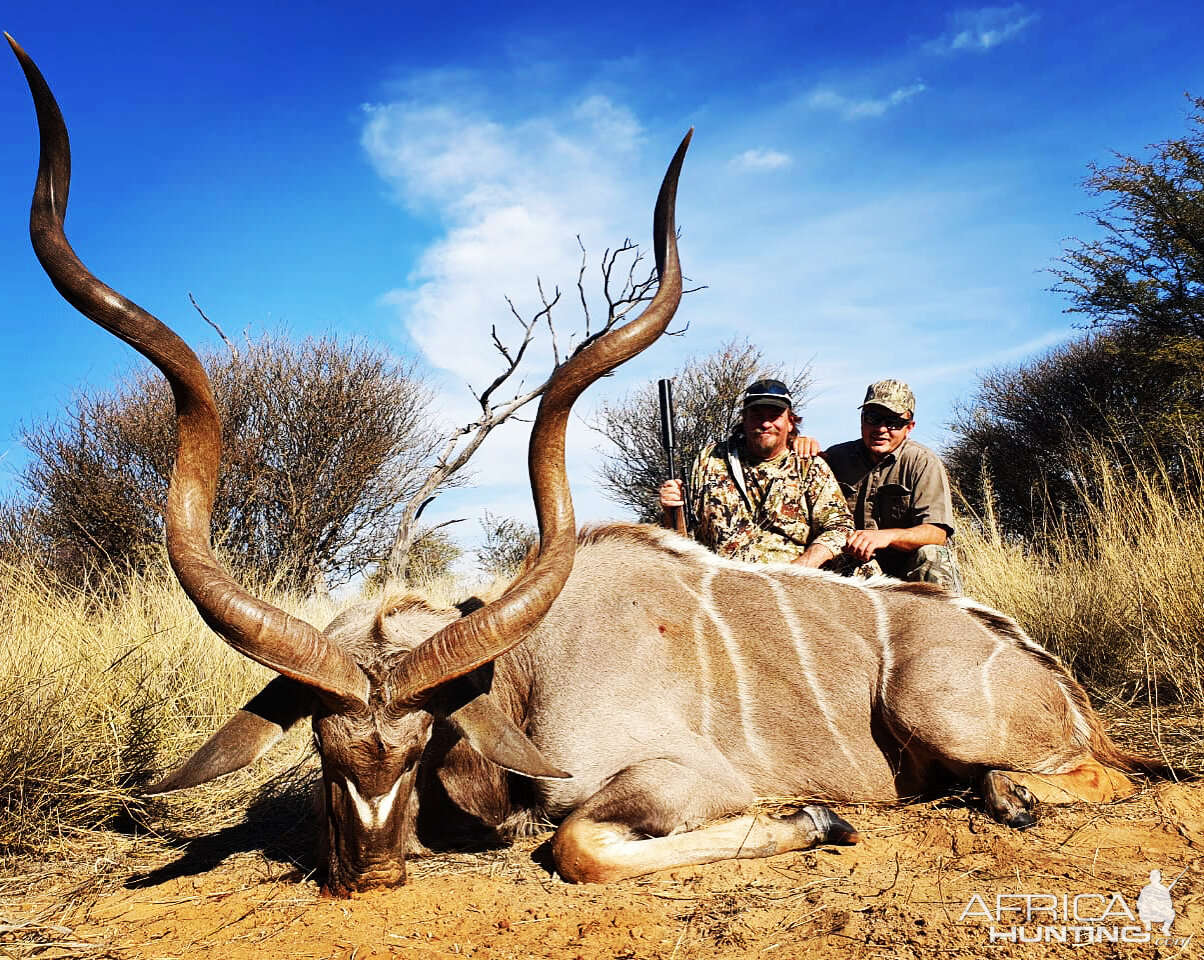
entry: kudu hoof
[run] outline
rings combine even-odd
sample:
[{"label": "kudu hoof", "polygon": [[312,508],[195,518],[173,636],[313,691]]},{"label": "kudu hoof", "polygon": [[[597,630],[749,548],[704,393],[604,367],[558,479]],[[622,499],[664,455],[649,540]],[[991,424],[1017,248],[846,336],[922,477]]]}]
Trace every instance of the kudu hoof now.
[{"label": "kudu hoof", "polygon": [[1003,821],[1007,826],[1020,830],[1026,829],[1036,825],[1037,820],[1028,810],[1021,810],[1012,816],[1010,819]]},{"label": "kudu hoof", "polygon": [[825,843],[843,845],[851,845],[860,841],[860,834],[855,827],[836,814],[828,807],[820,805],[807,805],[791,817],[795,819],[806,816],[814,824],[816,833],[816,845]]},{"label": "kudu hoof", "polygon": [[983,778],[982,793],[985,809],[992,818],[1001,824],[1020,830],[1031,828],[1036,825],[1037,820],[1031,812],[1036,803],[1036,798],[1027,788],[1017,783],[1000,771],[990,771]]}]

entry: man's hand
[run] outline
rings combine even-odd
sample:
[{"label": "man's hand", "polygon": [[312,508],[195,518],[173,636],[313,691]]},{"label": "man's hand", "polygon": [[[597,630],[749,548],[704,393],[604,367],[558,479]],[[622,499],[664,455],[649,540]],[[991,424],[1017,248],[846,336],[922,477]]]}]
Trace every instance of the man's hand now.
[{"label": "man's hand", "polygon": [[671,510],[684,506],[683,491],[683,483],[681,479],[668,479],[658,489],[659,503],[663,510]]},{"label": "man's hand", "polygon": [[795,565],[818,569],[835,555],[831,550],[821,544],[812,544],[800,555],[791,562]]},{"label": "man's hand", "polygon": [[662,525],[666,528],[674,531],[682,535],[688,535],[688,529],[686,524],[683,491],[683,483],[681,479],[669,479],[662,484],[658,491],[658,500],[662,510]]},{"label": "man's hand", "polygon": [[868,562],[877,550],[886,548],[892,545],[893,539],[893,531],[873,530],[857,530],[849,538],[843,550],[844,554],[851,557],[860,564]]},{"label": "man's hand", "polygon": [[823,452],[817,439],[809,436],[796,436],[792,442],[792,448],[794,453],[799,456],[805,458],[823,457]]},{"label": "man's hand", "polygon": [[932,524],[924,523],[914,527],[855,531],[850,537],[842,552],[860,563],[866,563],[871,559],[876,551],[889,548],[907,553],[929,544],[943,545],[947,543],[948,535],[945,528]]}]

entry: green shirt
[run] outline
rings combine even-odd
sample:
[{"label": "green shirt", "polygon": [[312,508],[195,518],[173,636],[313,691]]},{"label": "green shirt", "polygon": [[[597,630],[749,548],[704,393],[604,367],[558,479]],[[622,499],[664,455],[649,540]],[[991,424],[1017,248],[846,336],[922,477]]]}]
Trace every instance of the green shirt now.
[{"label": "green shirt", "polygon": [[845,496],[857,529],[894,529],[914,527],[926,523],[943,527],[951,537],[954,532],[950,485],[945,469],[939,457],[931,450],[909,438],[875,465],[869,457],[864,444],[860,439],[834,445],[826,451],[825,456]]}]

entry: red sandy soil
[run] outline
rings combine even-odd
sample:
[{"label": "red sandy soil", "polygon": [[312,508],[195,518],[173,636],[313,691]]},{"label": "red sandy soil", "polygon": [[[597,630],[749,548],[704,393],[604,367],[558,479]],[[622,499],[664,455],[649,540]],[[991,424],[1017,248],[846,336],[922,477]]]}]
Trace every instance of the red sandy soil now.
[{"label": "red sandy soil", "polygon": [[[839,806],[838,811],[862,830],[860,845],[688,868],[606,886],[565,884],[549,870],[545,836],[487,853],[451,854],[413,863],[406,886],[344,900],[327,899],[295,863],[263,853],[266,821],[209,846],[204,854],[110,833],[105,854],[89,862],[28,864],[0,883],[0,957],[231,958],[526,958],[730,958],[984,956],[1168,957],[1199,954],[1195,940],[1204,920],[1204,786],[1163,784],[1107,806],[1042,807],[1039,825],[1022,833],[1002,827],[959,798],[899,807]],[[1024,935],[1059,936],[1069,925],[1143,937],[1135,903],[1153,868],[1161,871],[1177,912],[1168,943],[1019,944],[997,938],[1021,922]],[[1081,918],[1109,914],[1100,924],[1063,919],[1063,901],[1072,909],[1078,896]],[[996,910],[998,897],[1017,909],[996,923],[985,915]],[[1026,918],[1020,893],[1044,897]]]}]

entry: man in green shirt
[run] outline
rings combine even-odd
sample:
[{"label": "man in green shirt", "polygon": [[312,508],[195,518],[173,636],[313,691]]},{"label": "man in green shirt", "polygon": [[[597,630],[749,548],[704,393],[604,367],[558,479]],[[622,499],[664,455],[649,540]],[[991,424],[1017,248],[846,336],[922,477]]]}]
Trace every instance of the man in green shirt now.
[{"label": "man in green shirt", "polygon": [[[937,583],[957,597],[964,591],[952,544],[954,529],[949,481],[944,466],[935,452],[909,438],[914,428],[915,397],[906,383],[891,379],[870,384],[861,408],[861,438],[829,447],[823,454],[837,479],[858,528],[845,545],[844,554],[852,562],[863,565],[874,559],[885,574],[901,579]],[[818,452],[818,443],[810,438],[800,438],[793,446],[802,454]]]}]

